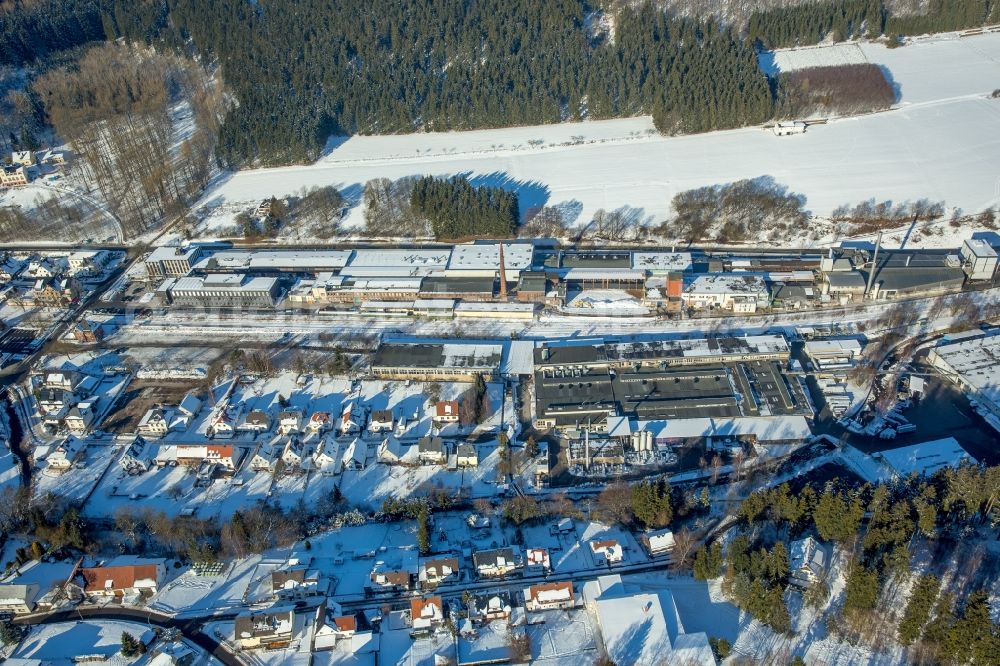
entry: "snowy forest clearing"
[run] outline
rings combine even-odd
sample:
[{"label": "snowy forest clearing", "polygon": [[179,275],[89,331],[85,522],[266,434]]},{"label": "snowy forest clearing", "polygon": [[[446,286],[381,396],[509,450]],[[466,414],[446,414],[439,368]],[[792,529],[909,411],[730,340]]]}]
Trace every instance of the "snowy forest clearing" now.
[{"label": "snowy forest clearing", "polygon": [[[313,165],[238,171],[204,196],[201,205],[212,207],[240,202],[250,203],[269,195],[286,196],[316,186],[335,185],[352,205],[343,223],[349,228],[363,228],[364,213],[360,194],[368,180],[422,175],[467,175],[474,184],[500,185],[517,191],[522,214],[541,205],[560,208],[568,225],[589,223],[598,209],[625,209],[631,218],[656,222],[667,219],[672,195],[689,189],[747,178],[768,177],[805,197],[807,209],[817,216],[829,216],[837,207],[873,198],[898,202],[927,198],[973,213],[1000,202],[1000,185],[993,158],[1000,150],[1000,102],[987,97],[1000,79],[1000,33],[968,38],[943,37],[892,50],[864,44],[869,61],[884,64],[900,94],[899,108],[885,113],[838,120],[796,136],[781,137],[753,128],[678,137],[650,135],[648,118],[469,132],[350,138]],[[562,145],[575,136],[585,136],[582,144]]]}]

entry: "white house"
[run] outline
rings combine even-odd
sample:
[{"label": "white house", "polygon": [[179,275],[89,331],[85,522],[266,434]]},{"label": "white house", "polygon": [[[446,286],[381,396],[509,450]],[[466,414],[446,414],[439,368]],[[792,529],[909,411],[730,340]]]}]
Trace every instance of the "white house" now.
[{"label": "white house", "polygon": [[594,540],[590,541],[590,547],[595,563],[599,566],[614,564],[624,561],[624,551],[621,545],[617,540],[610,539],[604,540]]},{"label": "white house", "polygon": [[76,437],[70,436],[62,440],[47,457],[47,463],[48,467],[58,470],[67,470],[81,457],[86,448],[84,440],[78,439]]},{"label": "white house", "polygon": [[246,414],[242,422],[239,426],[239,430],[249,432],[258,433],[265,433],[269,431],[271,425],[269,416],[266,411],[258,410],[252,410]]},{"label": "white house", "polygon": [[572,581],[540,583],[524,589],[525,608],[529,611],[534,612],[549,610],[570,608],[575,605],[575,596]]},{"label": "white house", "polygon": [[355,439],[346,447],[342,460],[345,469],[360,470],[365,469],[367,460],[367,444],[359,439]]},{"label": "white house", "polygon": [[378,462],[385,464],[415,464],[419,463],[418,446],[403,443],[395,436],[389,433],[380,444],[378,450]]},{"label": "white house", "polygon": [[193,418],[199,413],[202,406],[202,402],[197,396],[194,391],[189,391],[183,398],[178,406],[177,411],[189,418]]},{"label": "white house", "polygon": [[394,424],[394,419],[391,410],[377,410],[372,413],[368,427],[369,431],[373,433],[391,432]]},{"label": "white house", "polygon": [[825,577],[829,564],[829,548],[810,536],[790,543],[789,562],[789,582],[800,587],[807,587],[811,584]]},{"label": "white house", "polygon": [[279,457],[279,453],[283,454],[283,449],[279,452],[278,448],[268,444],[263,444],[256,451],[250,462],[250,469],[255,472],[273,472],[276,461]]},{"label": "white house", "polygon": [[674,549],[675,545],[675,540],[672,531],[668,529],[645,532],[641,537],[641,541],[651,556],[657,556],[671,553]]},{"label": "white house", "polygon": [[278,432],[283,435],[296,434],[301,431],[302,423],[302,413],[296,410],[282,410],[278,416]]},{"label": "white house", "polygon": [[75,435],[79,436],[85,434],[94,422],[95,416],[93,408],[93,403],[87,401],[80,403],[69,410],[64,420],[67,429]]},{"label": "white house", "polygon": [[166,435],[170,429],[170,421],[172,414],[170,411],[162,407],[155,407],[148,410],[139,421],[137,430],[139,434],[146,438],[160,438]]},{"label": "white house", "polygon": [[348,401],[344,406],[338,424],[338,430],[341,435],[351,435],[360,432],[361,428],[361,410],[354,401]]},{"label": "white house", "polygon": [[328,437],[323,439],[316,448],[313,458],[315,468],[319,470],[324,476],[333,476],[340,472],[342,458],[339,451],[339,447],[335,441]]},{"label": "white house", "polygon": [[329,429],[331,421],[331,416],[329,412],[323,412],[319,411],[313,413],[310,417],[307,427],[310,432],[319,433],[325,432]]},{"label": "white house", "polygon": [[123,471],[131,475],[145,473],[150,468],[152,461],[152,448],[144,439],[137,437],[129,446],[119,460],[119,465]]}]

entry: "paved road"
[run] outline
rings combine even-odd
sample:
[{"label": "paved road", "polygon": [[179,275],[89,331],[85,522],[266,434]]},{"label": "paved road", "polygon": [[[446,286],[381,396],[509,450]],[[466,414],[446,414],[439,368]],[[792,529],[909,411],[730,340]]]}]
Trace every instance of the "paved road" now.
[{"label": "paved road", "polygon": [[[242,660],[227,649],[215,638],[202,632],[200,628],[201,621],[188,619],[182,620],[147,609],[119,607],[83,607],[46,614],[14,619],[14,623],[31,625],[73,621],[82,619],[136,621],[159,627],[177,629],[188,639],[217,658],[226,666],[246,666]],[[240,609],[235,609],[212,617],[212,620],[230,619],[236,616]]]}]

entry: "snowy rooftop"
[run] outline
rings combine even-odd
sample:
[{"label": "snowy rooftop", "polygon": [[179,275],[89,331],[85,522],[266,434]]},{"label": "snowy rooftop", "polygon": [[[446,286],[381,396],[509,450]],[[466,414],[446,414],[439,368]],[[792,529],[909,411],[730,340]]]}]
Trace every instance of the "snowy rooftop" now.
[{"label": "snowy rooftop", "polygon": [[687,271],[692,269],[692,258],[690,252],[632,252],[632,269],[647,270],[655,272]]},{"label": "snowy rooftop", "polygon": [[852,355],[860,353],[862,346],[859,340],[855,338],[850,338],[846,339],[824,339],[805,341],[805,349],[808,355],[814,357]]},{"label": "snowy rooftop", "polygon": [[350,251],[334,250],[230,250],[215,253],[199,261],[194,267],[199,270],[205,270],[215,265],[216,269],[237,270],[336,270],[345,266],[350,256]]},{"label": "snowy rooftop", "polygon": [[789,354],[789,348],[786,339],[780,335],[758,335],[739,337],[722,337],[650,341],[646,342],[629,342],[605,345],[609,361],[619,361],[662,356],[679,357],[712,357],[731,354],[764,353]]},{"label": "snowy rooftop", "polygon": [[1000,333],[986,336],[964,339],[934,348],[932,355],[936,365],[959,376],[964,383],[982,394],[982,396],[994,402],[1000,401],[1000,374],[996,371],[1000,363]]},{"label": "snowy rooftop", "polygon": [[597,602],[597,614],[608,654],[616,664],[651,664],[663,662],[669,663],[672,650],[672,639],[678,635],[677,613],[669,591],[658,594],[645,593],[612,598],[602,595]]},{"label": "snowy rooftop", "polygon": [[457,312],[502,312],[515,313],[534,312],[535,305],[531,303],[499,303],[477,302],[463,302],[458,304],[455,308]]},{"label": "snowy rooftop", "polygon": [[674,439],[700,437],[721,437],[754,436],[760,441],[782,441],[803,440],[811,436],[812,432],[805,417],[800,415],[753,417],[739,417],[727,419],[705,418],[676,419],[638,422],[637,429],[653,432],[654,439]]},{"label": "snowy rooftop", "polygon": [[205,277],[189,277],[179,278],[170,290],[174,292],[197,291],[271,291],[275,286],[277,279],[268,277],[256,277],[248,279],[246,275],[240,274],[230,275],[212,275]]},{"label": "snowy rooftop", "polygon": [[897,474],[904,477],[914,473],[930,475],[945,467],[956,466],[964,461],[975,461],[958,443],[953,437],[932,441],[882,452],[881,455]]},{"label": "snowy rooftop", "polygon": [[453,250],[441,248],[440,249],[355,249],[347,265],[353,269],[364,267],[444,268],[448,262]]},{"label": "snowy rooftop", "polygon": [[153,250],[145,261],[152,262],[167,261],[172,260],[185,259],[190,261],[202,248],[195,246],[190,246],[185,248],[179,247],[158,247]]},{"label": "snowy rooftop", "polygon": [[[455,245],[452,251],[448,267],[449,271],[464,270],[477,271],[499,266],[499,243]],[[529,243],[503,243],[504,251],[504,265],[506,270],[526,270],[532,265],[534,250],[534,246]]]},{"label": "snowy rooftop", "polygon": [[767,288],[762,276],[745,273],[720,273],[699,275],[685,287],[684,292],[688,294],[767,294]]}]

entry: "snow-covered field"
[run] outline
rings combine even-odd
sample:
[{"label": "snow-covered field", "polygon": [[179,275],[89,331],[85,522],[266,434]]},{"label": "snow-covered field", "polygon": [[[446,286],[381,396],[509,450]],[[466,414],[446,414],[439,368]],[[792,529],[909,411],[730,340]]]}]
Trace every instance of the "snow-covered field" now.
[{"label": "snow-covered field", "polygon": [[[320,161],[312,165],[242,171],[224,179],[201,200],[209,207],[295,193],[305,187],[331,185],[356,194],[370,178],[396,178],[419,174],[446,175],[465,174],[476,183],[499,184],[518,191],[522,212],[539,205],[560,206],[575,225],[589,221],[597,209],[629,208],[641,219],[659,221],[668,217],[670,197],[683,190],[747,178],[769,177],[806,197],[806,205],[815,215],[827,215],[839,206],[872,198],[902,201],[929,198],[972,212],[1000,203],[1000,176],[995,155],[1000,154],[1000,101],[987,98],[1000,84],[1000,33],[967,38],[946,36],[920,41],[895,50],[868,44],[859,47],[868,60],[886,66],[900,92],[899,108],[884,113],[838,120],[796,136],[776,137],[772,132],[751,128],[672,138],[655,135],[649,118],[456,133],[351,138],[333,147]],[[346,226],[363,225],[363,207],[354,206],[347,214]]]}]

